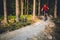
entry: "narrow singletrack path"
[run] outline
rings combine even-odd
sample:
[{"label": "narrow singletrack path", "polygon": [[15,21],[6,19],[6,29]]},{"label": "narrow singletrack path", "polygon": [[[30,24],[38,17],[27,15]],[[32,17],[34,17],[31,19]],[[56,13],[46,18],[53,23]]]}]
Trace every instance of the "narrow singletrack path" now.
[{"label": "narrow singletrack path", "polygon": [[[29,40],[27,39],[31,38],[35,36],[38,36],[39,33],[39,36],[41,32],[42,33],[45,29],[45,25],[47,25],[49,21],[47,20],[48,21],[41,20],[31,25],[27,26],[23,28],[21,28],[17,30],[10,32],[9,32],[5,34],[0,35],[0,39],[3,40]],[[41,36],[42,36],[42,35],[41,34]],[[34,38],[34,40],[35,40],[35,39]]]}]

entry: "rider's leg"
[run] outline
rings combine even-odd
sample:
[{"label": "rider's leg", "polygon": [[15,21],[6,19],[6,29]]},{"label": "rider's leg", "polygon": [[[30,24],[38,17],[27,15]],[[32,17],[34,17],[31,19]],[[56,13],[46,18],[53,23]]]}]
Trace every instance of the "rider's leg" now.
[{"label": "rider's leg", "polygon": [[45,10],[44,12],[44,21],[48,20],[47,19],[47,14]]},{"label": "rider's leg", "polygon": [[44,19],[42,20],[45,20],[45,14],[46,14],[44,10]]},{"label": "rider's leg", "polygon": [[45,19],[45,10],[44,12],[44,21]]}]

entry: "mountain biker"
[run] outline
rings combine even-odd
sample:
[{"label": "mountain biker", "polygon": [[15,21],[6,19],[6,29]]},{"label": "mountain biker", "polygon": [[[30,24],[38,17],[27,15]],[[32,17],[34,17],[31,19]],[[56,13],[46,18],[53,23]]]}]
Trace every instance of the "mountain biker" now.
[{"label": "mountain biker", "polygon": [[40,10],[44,12],[45,21],[46,19],[47,21],[47,12],[49,8],[47,4],[45,4],[42,6],[42,10]]}]

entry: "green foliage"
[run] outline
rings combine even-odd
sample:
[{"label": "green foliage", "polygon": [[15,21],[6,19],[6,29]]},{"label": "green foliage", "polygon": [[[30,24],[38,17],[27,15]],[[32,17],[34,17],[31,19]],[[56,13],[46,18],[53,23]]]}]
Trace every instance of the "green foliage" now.
[{"label": "green foliage", "polygon": [[8,16],[8,20],[14,18],[15,20],[16,16]]},{"label": "green foliage", "polygon": [[21,15],[20,18],[21,22],[24,18],[24,15]]},{"label": "green foliage", "polygon": [[[30,20],[32,19],[32,15],[24,15],[20,16],[20,19],[21,21],[17,23],[15,21],[14,23],[14,18],[15,20],[16,16],[8,16],[8,19],[9,23],[4,25],[2,25],[4,24],[0,25],[0,33],[2,33],[15,30],[26,26],[31,24],[31,21]],[[22,21],[22,19],[23,21],[25,16],[27,20],[25,21],[27,22]]]},{"label": "green foliage", "polygon": [[32,19],[32,15],[22,15],[21,17],[20,15],[20,20],[23,20],[24,18],[25,16],[27,20],[28,21]]},{"label": "green foliage", "polygon": [[0,20],[3,20],[4,19],[3,15],[1,18],[0,16]]},{"label": "green foliage", "polygon": [[32,19],[32,15],[27,15],[27,20],[31,20]]},{"label": "green foliage", "polygon": [[16,16],[8,16],[8,22],[10,23],[14,23],[15,21]]},{"label": "green foliage", "polygon": [[0,24],[0,33],[5,33],[3,32],[11,31],[24,27],[31,24],[31,22],[27,22],[29,21],[25,22],[21,22],[17,23],[12,23],[4,25],[1,26]]},{"label": "green foliage", "polygon": [[[20,17],[20,21],[23,21],[24,19],[25,16],[28,22],[29,21],[32,19],[32,15],[21,15]],[[14,16],[10,15],[9,17],[8,15],[8,22],[10,23],[14,23],[16,18],[16,16]],[[4,19],[3,15],[1,18],[0,16],[0,20],[3,20]]]}]

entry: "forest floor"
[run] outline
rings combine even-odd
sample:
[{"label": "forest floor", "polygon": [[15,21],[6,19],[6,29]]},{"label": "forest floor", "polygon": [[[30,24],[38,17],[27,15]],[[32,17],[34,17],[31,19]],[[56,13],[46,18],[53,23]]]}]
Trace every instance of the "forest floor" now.
[{"label": "forest floor", "polygon": [[46,26],[47,25],[48,25],[50,21],[49,20],[45,21],[43,20],[41,20],[33,24],[20,29],[10,32],[3,34],[0,35],[0,40],[52,40],[52,36],[51,35],[46,33],[45,31],[44,33]]}]

